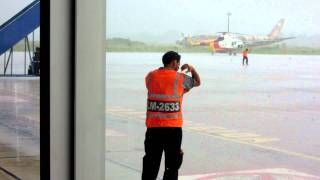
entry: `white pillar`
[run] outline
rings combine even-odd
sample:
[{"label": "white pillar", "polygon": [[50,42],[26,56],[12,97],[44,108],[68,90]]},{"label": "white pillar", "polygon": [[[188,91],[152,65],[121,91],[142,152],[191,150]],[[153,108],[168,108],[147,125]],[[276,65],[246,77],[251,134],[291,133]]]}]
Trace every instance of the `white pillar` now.
[{"label": "white pillar", "polygon": [[[70,143],[70,125],[71,119],[70,119],[72,111],[71,108],[70,96],[72,95],[71,88],[72,79],[71,78],[71,65],[73,60],[71,59],[72,51],[71,43],[72,15],[70,10],[72,7],[71,1],[61,0],[50,1],[50,180],[68,180],[71,174],[70,163],[70,155],[72,154],[70,151],[71,144]],[[46,121],[46,119],[41,119],[41,121]],[[45,39],[41,39],[41,41],[46,41]],[[46,61],[46,59],[42,59],[42,61]]]},{"label": "white pillar", "polygon": [[106,0],[97,0],[93,1],[83,0],[76,0],[76,60],[75,64],[76,82],[75,104],[76,142],[75,151],[76,155],[75,174],[77,180],[105,180],[105,77],[106,73],[105,60],[105,43],[106,35],[105,31],[106,25],[106,11]]}]

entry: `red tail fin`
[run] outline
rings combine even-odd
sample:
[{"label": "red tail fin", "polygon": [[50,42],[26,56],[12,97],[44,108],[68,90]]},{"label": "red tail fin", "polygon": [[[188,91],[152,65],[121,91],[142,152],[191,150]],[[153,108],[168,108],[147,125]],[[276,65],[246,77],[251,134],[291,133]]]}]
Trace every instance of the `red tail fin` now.
[{"label": "red tail fin", "polygon": [[274,39],[278,37],[279,36],[284,24],[284,19],[280,19],[276,25],[274,27],[268,36],[272,39]]}]

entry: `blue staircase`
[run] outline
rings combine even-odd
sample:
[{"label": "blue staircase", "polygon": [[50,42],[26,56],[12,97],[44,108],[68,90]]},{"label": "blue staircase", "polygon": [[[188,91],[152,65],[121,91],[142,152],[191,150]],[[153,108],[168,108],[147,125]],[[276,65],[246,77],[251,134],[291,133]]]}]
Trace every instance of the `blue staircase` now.
[{"label": "blue staircase", "polygon": [[7,51],[7,50],[11,48],[17,43],[40,26],[40,0],[36,0],[30,4],[7,21],[3,24],[0,27],[0,55]]}]

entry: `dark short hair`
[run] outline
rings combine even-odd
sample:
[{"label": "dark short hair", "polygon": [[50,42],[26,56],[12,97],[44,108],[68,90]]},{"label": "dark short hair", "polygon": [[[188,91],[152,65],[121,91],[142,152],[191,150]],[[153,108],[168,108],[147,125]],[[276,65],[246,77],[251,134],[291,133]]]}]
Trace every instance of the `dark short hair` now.
[{"label": "dark short hair", "polygon": [[172,51],[169,51],[167,52],[163,55],[162,60],[163,64],[166,65],[170,64],[172,61],[177,60],[179,63],[180,61],[181,56],[176,52]]}]

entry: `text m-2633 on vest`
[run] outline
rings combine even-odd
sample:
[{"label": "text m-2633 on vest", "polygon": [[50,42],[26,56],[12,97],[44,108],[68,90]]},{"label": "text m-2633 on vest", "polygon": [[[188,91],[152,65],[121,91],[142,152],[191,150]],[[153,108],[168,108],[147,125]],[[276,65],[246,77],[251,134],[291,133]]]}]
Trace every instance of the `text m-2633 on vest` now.
[{"label": "text m-2633 on vest", "polygon": [[147,106],[147,110],[149,111],[156,112],[169,112],[167,113],[174,112],[179,112],[181,108],[180,107],[180,102],[178,101],[160,101],[148,100]]}]

